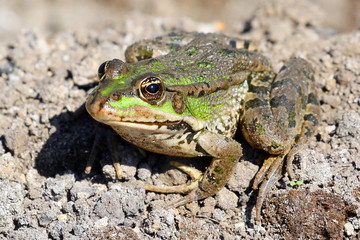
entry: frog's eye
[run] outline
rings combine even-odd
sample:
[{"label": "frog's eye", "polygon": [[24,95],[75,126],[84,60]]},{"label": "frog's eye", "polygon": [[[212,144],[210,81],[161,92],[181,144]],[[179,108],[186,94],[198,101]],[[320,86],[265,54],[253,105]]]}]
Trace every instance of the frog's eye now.
[{"label": "frog's eye", "polygon": [[101,79],[105,73],[106,71],[106,66],[108,62],[109,61],[106,61],[104,62],[99,66],[98,71],[98,75],[99,79]]},{"label": "frog's eye", "polygon": [[164,87],[162,82],[159,78],[152,76],[146,78],[140,82],[139,93],[140,97],[151,104],[155,104],[160,100],[161,100],[164,94]]},{"label": "frog's eye", "polygon": [[98,71],[98,76],[100,81],[103,80],[104,76],[107,78],[112,79],[117,77],[120,75],[126,74],[128,72],[128,68],[126,64],[122,61],[118,59],[112,59],[114,60],[106,61],[99,66]]}]

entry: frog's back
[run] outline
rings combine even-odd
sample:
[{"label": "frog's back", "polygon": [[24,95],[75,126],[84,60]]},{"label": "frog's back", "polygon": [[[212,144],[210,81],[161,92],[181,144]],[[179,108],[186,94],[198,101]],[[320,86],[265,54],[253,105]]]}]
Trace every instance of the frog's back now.
[{"label": "frog's back", "polygon": [[[261,62],[261,66],[268,64],[266,59],[258,53],[249,50],[251,45],[248,42],[233,38],[227,37],[221,34],[187,33],[181,33],[179,34],[171,34],[148,40],[139,42],[129,47],[127,54],[127,61],[131,62],[135,61],[139,68],[143,68],[162,79],[168,91],[179,92],[183,95],[186,108],[190,115],[205,121],[207,129],[213,132],[221,134],[229,137],[233,137],[237,129],[242,103],[248,89],[247,79],[254,77],[256,70],[251,69],[253,62]],[[157,56],[158,52],[162,54]]]},{"label": "frog's back", "polygon": [[[239,71],[236,64],[240,56],[244,56],[252,52],[237,49],[228,45],[227,40],[222,38],[217,35],[211,35],[211,37],[205,37],[201,34],[200,37],[195,38],[188,44],[178,51],[174,51],[158,59],[160,61],[168,62],[167,73],[174,76],[166,79],[167,86],[184,85],[184,88],[193,89],[203,84],[208,82],[210,91],[206,93],[199,92],[199,94],[188,94],[186,105],[192,116],[207,121],[207,130],[231,137],[235,134],[237,128],[242,102],[248,89],[247,81],[232,85],[231,82],[234,77]],[[215,85],[219,87],[212,87],[209,85]]]}]

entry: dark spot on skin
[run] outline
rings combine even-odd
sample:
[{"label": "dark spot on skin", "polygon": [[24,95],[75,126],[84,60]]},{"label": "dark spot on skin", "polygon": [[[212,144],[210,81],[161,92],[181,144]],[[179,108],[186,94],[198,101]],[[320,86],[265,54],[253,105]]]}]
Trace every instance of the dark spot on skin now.
[{"label": "dark spot on skin", "polygon": [[314,93],[310,93],[308,96],[308,103],[311,104],[315,105],[319,105],[319,103]]},{"label": "dark spot on skin", "polygon": [[216,129],[217,133],[223,135],[223,133],[218,127],[214,128]]},{"label": "dark spot on skin", "polygon": [[262,99],[256,98],[254,99],[252,99],[246,102],[245,106],[245,110],[251,109],[259,107],[267,106],[269,105],[267,101]]},{"label": "dark spot on skin", "polygon": [[183,140],[181,141],[179,141],[178,144],[184,144],[186,142]]},{"label": "dark spot on skin", "polygon": [[208,155],[208,153],[201,147],[199,143],[197,143],[195,147],[195,149],[196,151],[201,153],[205,155]]},{"label": "dark spot on skin", "polygon": [[232,82],[233,80],[233,78],[231,77],[227,79],[228,82]]},{"label": "dark spot on skin", "polygon": [[293,82],[291,78],[286,78],[276,81],[273,82],[272,87],[274,89],[288,85],[293,84]]},{"label": "dark spot on skin", "polygon": [[99,105],[99,109],[102,109],[104,106],[104,102],[100,102]]},{"label": "dark spot on skin", "polygon": [[204,83],[209,89],[211,87],[209,83],[205,82]]},{"label": "dark spot on skin", "polygon": [[286,78],[276,81],[273,82],[271,87],[273,88],[271,89],[282,88],[286,86],[289,86],[293,88],[295,88],[296,92],[300,95],[304,95],[302,93],[302,89],[298,83],[294,81],[290,78]]},{"label": "dark spot on skin", "polygon": [[230,40],[229,43],[230,46],[234,48],[236,48],[236,41],[234,40]]},{"label": "dark spot on skin", "polygon": [[270,102],[271,107],[275,108],[278,107],[283,106],[281,107],[286,107],[288,110],[288,106],[290,105],[294,105],[294,103],[293,102],[289,102],[286,96],[284,95],[280,95],[282,96],[276,96],[271,99]]},{"label": "dark spot on skin", "polygon": [[313,133],[310,128],[306,126],[305,129],[306,129],[305,136],[307,137],[311,137]]},{"label": "dark spot on skin", "polygon": [[195,134],[196,136],[196,132],[192,132],[190,133],[186,136],[187,145],[188,144],[190,144],[194,139]]},{"label": "dark spot on skin", "polygon": [[184,122],[181,122],[177,124],[168,125],[167,127],[169,130],[176,131],[180,131],[185,129],[186,130],[190,128],[188,124]]},{"label": "dark spot on skin", "polygon": [[271,76],[267,75],[259,81],[264,82],[269,82],[270,78],[270,77]]},{"label": "dark spot on skin", "polygon": [[260,86],[256,86],[251,83],[249,85],[249,92],[251,92],[259,94],[267,94],[269,89],[267,88],[269,87]]},{"label": "dark spot on skin", "polygon": [[294,128],[296,125],[295,116],[296,118],[295,107],[295,102],[293,101],[289,101],[285,95],[281,95],[283,96],[278,96],[274,97],[270,100],[270,104],[272,108],[283,107],[285,107],[288,113],[288,119],[287,117],[288,123],[288,127],[290,128]]},{"label": "dark spot on skin", "polygon": [[312,114],[307,114],[304,116],[304,120],[307,121],[312,122],[314,126],[317,126],[318,125],[318,121],[316,117]]},{"label": "dark spot on skin", "polygon": [[294,106],[288,109],[288,127],[290,128],[294,128],[296,126],[296,122],[295,119],[296,115]]},{"label": "dark spot on skin", "polygon": [[201,97],[205,95],[205,91],[203,90],[199,92],[198,96]]}]

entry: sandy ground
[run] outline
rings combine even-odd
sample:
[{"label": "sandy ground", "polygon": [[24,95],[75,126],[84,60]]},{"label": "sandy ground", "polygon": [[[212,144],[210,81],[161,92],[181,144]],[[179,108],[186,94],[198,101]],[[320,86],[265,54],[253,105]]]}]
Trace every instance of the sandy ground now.
[{"label": "sandy ground", "polygon": [[[1,87],[0,106],[0,239],[360,239],[360,30],[359,3],[355,1],[274,0],[270,1],[113,1],[39,1],[2,1],[0,12],[0,83]],[[270,58],[275,69],[279,69],[284,61],[292,56],[299,56],[308,60],[315,68],[316,88],[321,105],[320,130],[296,157],[293,167],[305,184],[291,186],[286,175],[271,191],[264,205],[261,224],[256,224],[252,218],[257,192],[251,190],[251,183],[264,157],[263,153],[254,150],[244,143],[244,156],[238,163],[236,172],[226,187],[215,196],[176,209],[164,210],[161,206],[182,196],[174,194],[160,194],[145,192],[142,188],[143,184],[170,185],[179,184],[187,181],[187,176],[169,166],[169,161],[175,158],[141,151],[125,141],[117,146],[124,172],[124,180],[115,181],[108,151],[104,148],[92,173],[88,177],[82,172],[91,150],[97,124],[81,108],[89,91],[96,85],[94,81],[98,67],[103,61],[114,58],[122,59],[125,48],[136,40],[167,33],[174,30],[221,32],[257,42],[260,51]],[[184,159],[200,168],[207,164],[205,159]],[[37,14],[34,9],[41,10],[44,14]]]}]

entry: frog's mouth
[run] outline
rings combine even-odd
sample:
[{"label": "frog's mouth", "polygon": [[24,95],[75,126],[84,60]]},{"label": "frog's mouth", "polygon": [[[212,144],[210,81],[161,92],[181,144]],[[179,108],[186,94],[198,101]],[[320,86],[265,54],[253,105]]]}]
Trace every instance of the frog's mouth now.
[{"label": "frog's mouth", "polygon": [[115,127],[128,128],[140,130],[156,130],[165,129],[175,131],[186,130],[191,128],[189,124],[181,120],[179,121],[174,121],[154,122],[136,122],[122,121],[118,121],[110,120],[102,123],[112,126],[110,127]]},{"label": "frog's mouth", "polygon": [[127,122],[113,121],[109,121],[105,123],[110,126],[121,136],[126,139],[132,136],[131,138],[141,137],[145,139],[149,137],[160,136],[164,136],[162,138],[167,138],[176,134],[183,134],[187,132],[192,132],[191,127],[186,123],[182,121],[178,122],[168,122],[170,121],[164,122],[155,123],[149,122]]}]

